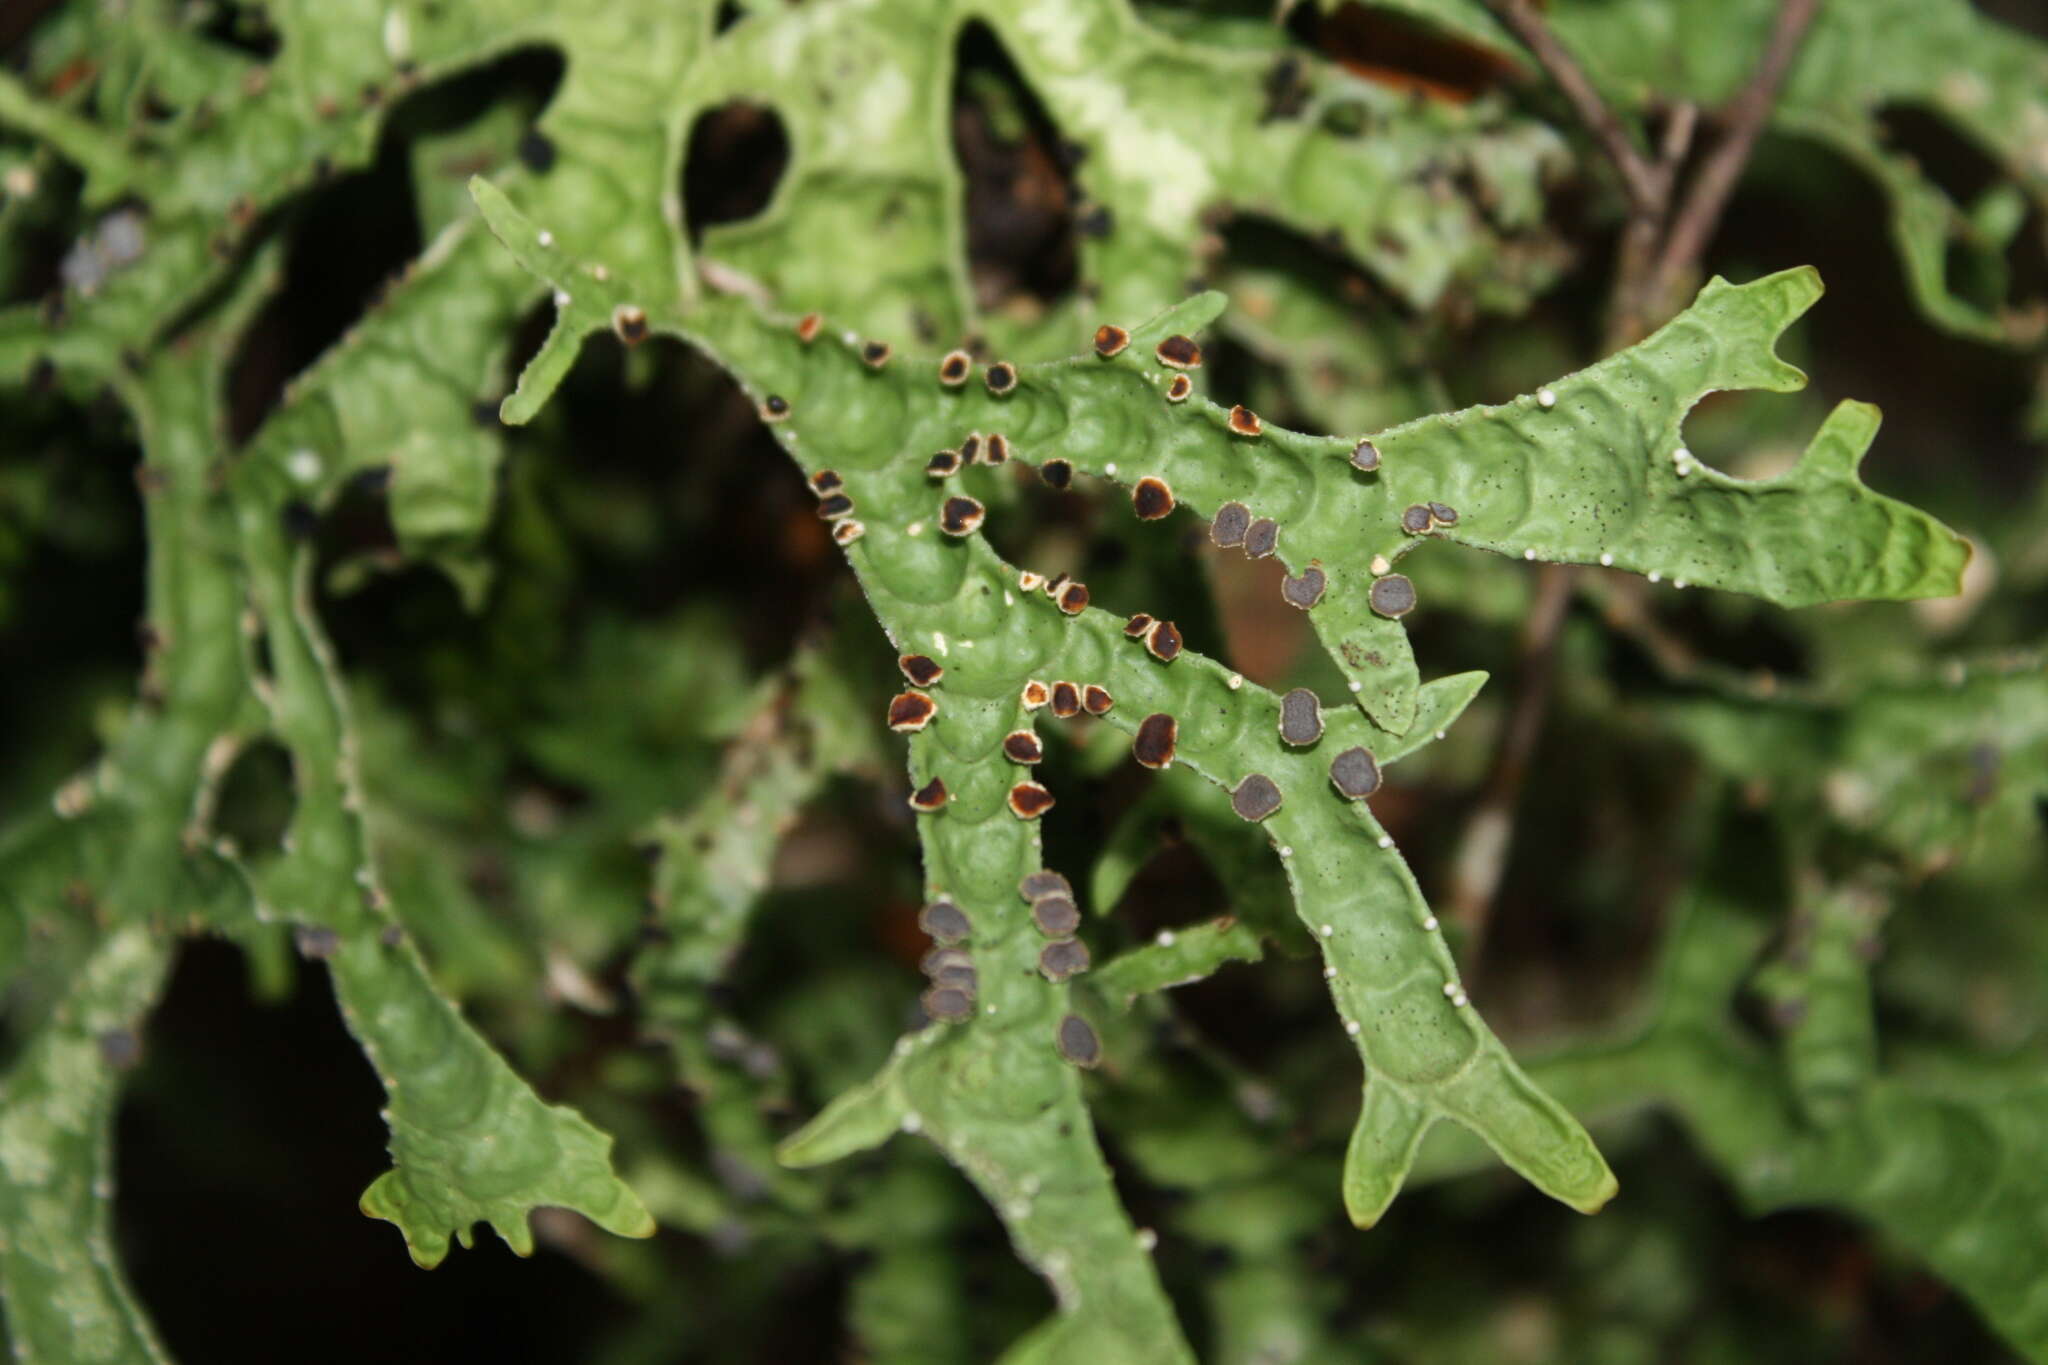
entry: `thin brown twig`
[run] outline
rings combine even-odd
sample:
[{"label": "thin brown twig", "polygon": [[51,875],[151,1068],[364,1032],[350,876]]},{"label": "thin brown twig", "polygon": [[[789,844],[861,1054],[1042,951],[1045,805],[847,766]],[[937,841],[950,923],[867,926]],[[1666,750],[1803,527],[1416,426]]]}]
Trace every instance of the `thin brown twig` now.
[{"label": "thin brown twig", "polygon": [[1561,92],[1617,170],[1632,207],[1639,215],[1661,215],[1669,195],[1669,179],[1635,146],[1618,116],[1600,95],[1584,70],[1527,0],[1483,0],[1490,12],[1522,43]]},{"label": "thin brown twig", "polygon": [[1817,15],[1823,0],[1782,0],[1760,63],[1749,82],[1724,111],[1725,132],[1692,180],[1674,217],[1649,286],[1649,295],[1660,306],[1678,276],[1699,258],[1713,233],[1762,132],[1807,33]]},{"label": "thin brown twig", "polygon": [[1543,728],[1554,678],[1557,644],[1573,591],[1576,570],[1570,565],[1544,564],[1539,572],[1534,602],[1524,625],[1515,700],[1479,798],[1471,813],[1452,863],[1448,901],[1450,918],[1464,931],[1464,953],[1477,962],[1491,910],[1506,865],[1514,814]]},{"label": "thin brown twig", "polygon": [[[1651,329],[1651,312],[1657,305],[1648,296],[1647,282],[1653,277],[1658,246],[1668,220],[1668,201],[1657,214],[1631,214],[1619,240],[1603,339],[1603,353],[1613,353],[1642,339]],[[1660,141],[1659,168],[1666,186],[1675,185],[1677,174],[1689,154],[1698,121],[1698,108],[1690,102],[1680,102],[1668,112]]]}]

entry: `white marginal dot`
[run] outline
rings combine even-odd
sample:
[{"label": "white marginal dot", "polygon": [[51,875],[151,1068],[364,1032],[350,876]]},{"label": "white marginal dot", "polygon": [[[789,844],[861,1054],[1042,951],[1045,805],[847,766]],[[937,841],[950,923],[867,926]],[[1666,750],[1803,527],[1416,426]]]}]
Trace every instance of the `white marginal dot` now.
[{"label": "white marginal dot", "polygon": [[1651,571],[1647,576],[1649,582],[1654,584],[1661,581],[1661,574],[1657,571]]},{"label": "white marginal dot", "polygon": [[1349,690],[1354,693],[1358,693],[1362,691],[1362,682],[1358,680],[1353,680],[1348,683]]},{"label": "white marginal dot", "polygon": [[949,651],[948,641],[944,634],[939,632],[934,632],[932,636],[934,646],[941,655],[947,655]]},{"label": "white marginal dot", "polygon": [[1332,980],[1336,978],[1337,974],[1337,969],[1333,966],[1326,966],[1323,970],[1323,975],[1326,980]]},{"label": "white marginal dot", "polygon": [[1375,555],[1371,561],[1369,567],[1371,573],[1376,576],[1380,576],[1389,572],[1392,566],[1389,560],[1383,555]]},{"label": "white marginal dot", "polygon": [[551,247],[554,243],[554,239],[552,233],[545,229],[543,229],[538,232],[537,240],[540,246],[545,247]]},{"label": "white marginal dot", "polygon": [[1614,556],[1610,553],[1602,553],[1599,560],[1600,564],[1604,567],[1611,567],[1614,562]]},{"label": "white marginal dot", "polygon": [[924,523],[920,521],[910,523],[906,526],[905,531],[908,536],[915,537],[920,536],[924,528]]},{"label": "white marginal dot", "polygon": [[1139,1229],[1136,1234],[1136,1241],[1141,1250],[1152,1252],[1157,1246],[1158,1238],[1156,1231],[1148,1227]]},{"label": "white marginal dot", "polygon": [[1104,465],[1104,472],[1106,476],[1114,476],[1117,471],[1117,465],[1113,462],[1109,462]]},{"label": "white marginal dot", "polygon": [[1244,681],[1242,674],[1233,672],[1227,679],[1227,686],[1232,690],[1240,690]]},{"label": "white marginal dot", "polygon": [[1377,842],[1379,848],[1385,849],[1391,848],[1394,842],[1390,835],[1381,835]]},{"label": "white marginal dot", "polygon": [[1171,947],[1176,941],[1176,936],[1173,930],[1167,929],[1161,929],[1156,937],[1156,943],[1162,947]]},{"label": "white marginal dot", "polygon": [[1014,598],[1012,594],[1009,590],[1004,590],[1004,601],[1006,606],[1010,606],[1014,605]]},{"label": "white marginal dot", "polygon": [[1327,938],[1331,937],[1334,931],[1332,925],[1325,924],[1319,927],[1319,932],[1322,937]]},{"label": "white marginal dot", "polygon": [[1430,915],[1423,920],[1422,927],[1427,931],[1435,931],[1438,927],[1439,922],[1436,916]]},{"label": "white marginal dot", "polygon": [[1361,1026],[1359,1022],[1355,1020],[1348,1020],[1345,1024],[1345,1032],[1351,1036],[1357,1036],[1361,1031]]},{"label": "white marginal dot", "polygon": [[1540,405],[1547,409],[1553,407],[1557,401],[1554,391],[1546,387],[1539,390],[1537,394],[1537,399]]},{"label": "white marginal dot", "polygon": [[1443,740],[1446,736],[1446,731],[1441,729],[1434,732],[1434,738],[1439,741]]},{"label": "white marginal dot", "polygon": [[1461,990],[1451,997],[1451,1002],[1455,1007],[1462,1008],[1466,1007],[1469,1003],[1469,997]]},{"label": "white marginal dot", "polygon": [[566,309],[572,304],[572,297],[567,291],[557,290],[552,297],[557,309]]},{"label": "white marginal dot", "polygon": [[287,457],[286,466],[291,476],[301,484],[312,484],[321,476],[323,463],[318,453],[310,449],[302,448],[294,451]]},{"label": "white marginal dot", "polygon": [[922,1120],[920,1115],[914,1111],[908,1111],[902,1117],[900,1123],[902,1131],[914,1134],[920,1131],[922,1127]]},{"label": "white marginal dot", "polygon": [[1293,853],[1291,846],[1284,845],[1279,847],[1278,851],[1278,855],[1284,859],[1292,857]]},{"label": "white marginal dot", "polygon": [[1459,992],[1459,988],[1456,982],[1452,981],[1447,981],[1442,988],[1444,995],[1448,998],[1456,996]]},{"label": "white marginal dot", "polygon": [[1536,551],[1532,548],[1526,548],[1523,553],[1523,558],[1527,561],[1533,561],[1536,557]]},{"label": "white marginal dot", "polygon": [[1675,589],[1684,590],[1687,586],[1687,582],[1681,579],[1677,579],[1672,582]]}]

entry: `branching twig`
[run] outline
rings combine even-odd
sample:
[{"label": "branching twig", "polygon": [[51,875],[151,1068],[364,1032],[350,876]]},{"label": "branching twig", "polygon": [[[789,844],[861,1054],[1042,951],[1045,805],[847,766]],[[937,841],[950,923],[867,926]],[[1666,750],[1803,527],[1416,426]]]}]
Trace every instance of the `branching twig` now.
[{"label": "branching twig", "polygon": [[1598,92],[1582,67],[1553,33],[1528,0],[1484,0],[1488,9],[1527,49],[1573,107],[1575,114],[1599,143],[1619,174],[1631,205],[1640,216],[1661,216],[1669,196],[1670,179],[1635,146],[1617,115]]},{"label": "branching twig", "polygon": [[[1489,10],[1516,36],[1563,93],[1621,176],[1632,209],[1619,243],[1604,346],[1610,352],[1640,340],[1671,308],[1670,288],[1702,254],[1746,165],[1821,0],[1783,0],[1760,63],[1748,84],[1722,112],[1723,136],[1685,191],[1675,214],[1671,206],[1680,171],[1690,151],[1698,110],[1684,102],[1671,108],[1654,162],[1640,151],[1578,63],[1527,0],[1483,0]],[[1515,701],[1489,773],[1452,859],[1449,914],[1465,930],[1467,955],[1476,960],[1509,854],[1516,806],[1542,730],[1552,689],[1556,648],[1577,575],[1570,566],[1552,565],[1544,568],[1523,637]]]},{"label": "branching twig", "polygon": [[1724,110],[1725,132],[1692,181],[1674,217],[1650,285],[1650,296],[1660,304],[1673,281],[1702,254],[1752,153],[1805,36],[1819,10],[1822,0],[1783,0],[1763,56],[1750,82]]}]

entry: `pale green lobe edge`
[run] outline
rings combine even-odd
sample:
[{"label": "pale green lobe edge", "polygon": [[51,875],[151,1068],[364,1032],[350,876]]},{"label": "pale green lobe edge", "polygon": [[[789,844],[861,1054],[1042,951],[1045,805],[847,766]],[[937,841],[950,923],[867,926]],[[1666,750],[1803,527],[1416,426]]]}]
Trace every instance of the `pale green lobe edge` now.
[{"label": "pale green lobe edge", "polygon": [[141,1019],[161,990],[170,955],[166,942],[141,925],[115,928],[100,942],[52,1016],[0,1083],[0,1294],[7,1304],[7,1327],[15,1361],[31,1365],[168,1365],[168,1358],[119,1268],[112,1232],[112,1125],[121,1080],[103,1042],[117,1033],[139,1044]]},{"label": "pale green lobe edge", "polygon": [[286,542],[280,516],[291,487],[275,463],[249,462],[239,466],[231,488],[252,604],[266,641],[273,675],[263,694],[274,734],[292,756],[296,801],[288,834],[278,856],[246,867],[262,915],[316,927],[336,935],[330,962],[339,1007],[386,1089],[393,1169],[372,1185],[361,1203],[365,1213],[397,1223],[416,1262],[429,1267],[444,1259],[452,1234],[468,1244],[474,1222],[487,1221],[522,1255],[533,1246],[526,1211],[544,1204],[572,1208],[619,1235],[651,1236],[655,1223],[639,1199],[610,1169],[610,1139],[566,1107],[546,1105],[435,988],[417,948],[403,932],[403,908],[390,905],[369,852],[345,693],[313,600],[311,552]]}]

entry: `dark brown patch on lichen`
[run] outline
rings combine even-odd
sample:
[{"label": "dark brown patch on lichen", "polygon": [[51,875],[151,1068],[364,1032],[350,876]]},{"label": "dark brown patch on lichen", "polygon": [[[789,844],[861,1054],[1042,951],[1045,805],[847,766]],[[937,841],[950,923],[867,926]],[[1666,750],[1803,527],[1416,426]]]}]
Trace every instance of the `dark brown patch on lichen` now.
[{"label": "dark brown patch on lichen", "polygon": [[1068,681],[1056,681],[1053,685],[1051,695],[1051,708],[1055,716],[1063,719],[1072,717],[1080,712],[1080,694],[1076,684]]},{"label": "dark brown patch on lichen", "polygon": [[1040,468],[1040,477],[1047,485],[1060,490],[1065,490],[1071,486],[1073,471],[1072,465],[1068,461],[1061,459],[1049,459]]},{"label": "dark brown patch on lichen", "polygon": [[888,707],[888,726],[893,732],[912,732],[922,730],[937,714],[936,702],[927,694],[913,690],[902,693],[893,698]]},{"label": "dark brown patch on lichen", "polygon": [[1243,778],[1231,792],[1231,801],[1234,812],[1247,821],[1261,822],[1280,809],[1282,802],[1281,790],[1271,778],[1263,774],[1253,773]]},{"label": "dark brown patch on lichen", "polygon": [[1176,334],[1163,339],[1155,349],[1155,355],[1161,363],[1179,369],[1190,369],[1198,367],[1203,363],[1199,346],[1190,338],[1184,335]]},{"label": "dark brown patch on lichen", "polygon": [[1177,719],[1168,713],[1152,713],[1142,721],[1134,735],[1132,745],[1133,756],[1138,763],[1148,768],[1163,769],[1171,765],[1177,745]]},{"label": "dark brown patch on lichen", "polygon": [[1082,701],[1083,709],[1092,715],[1099,716],[1107,714],[1114,707],[1114,699],[1107,690],[1097,684],[1088,684],[1083,688]]},{"label": "dark brown patch on lichen", "polygon": [[1369,602],[1372,610],[1383,616],[1398,619],[1414,609],[1417,600],[1412,581],[1402,574],[1388,574],[1375,580],[1369,591]]},{"label": "dark brown patch on lichen", "polygon": [[1029,781],[1019,783],[1011,788],[1007,799],[1010,810],[1020,819],[1036,819],[1052,808],[1055,802],[1051,792],[1041,784]]},{"label": "dark brown patch on lichen", "polygon": [[1045,945],[1039,956],[1039,970],[1048,980],[1056,983],[1064,981],[1087,970],[1092,962],[1086,945],[1076,939],[1066,938]]},{"label": "dark brown patch on lichen", "polygon": [[1028,765],[1036,764],[1043,760],[1043,747],[1037,735],[1032,730],[1022,729],[1010,733],[1003,739],[1002,748],[1005,756],[1013,762]]},{"label": "dark brown patch on lichen", "polygon": [[944,668],[928,656],[917,654],[899,655],[899,667],[909,681],[919,687],[928,687],[935,683],[943,676]]},{"label": "dark brown patch on lichen", "polygon": [[644,310],[634,304],[620,304],[612,312],[612,326],[615,333],[627,346],[634,346],[645,340],[649,333],[648,321]]},{"label": "dark brown patch on lichen", "polygon": [[1337,755],[1332,761],[1330,771],[1331,781],[1338,791],[1348,799],[1357,800],[1369,797],[1379,788],[1381,781],[1379,766],[1370,751],[1362,747],[1353,747]]},{"label": "dark brown patch on lichen", "polygon": [[973,358],[964,350],[953,350],[941,359],[938,371],[940,382],[948,386],[957,386],[965,382],[971,371]]},{"label": "dark brown patch on lichen", "polygon": [[1354,448],[1349,458],[1350,464],[1355,468],[1364,472],[1375,472],[1381,467],[1381,455],[1375,444],[1370,439],[1361,439]]},{"label": "dark brown patch on lichen", "polygon": [[1107,358],[1117,355],[1128,346],[1130,339],[1128,331],[1123,328],[1105,323],[1096,330],[1093,343],[1095,351],[1100,357]]},{"label": "dark brown patch on lichen", "polygon": [[1164,480],[1150,475],[1139,480],[1133,489],[1131,497],[1134,511],[1139,519],[1149,521],[1163,519],[1175,509],[1175,499],[1170,487]]},{"label": "dark brown patch on lichen", "polygon": [[1171,621],[1159,621],[1154,624],[1145,637],[1146,648],[1154,657],[1169,663],[1176,659],[1183,648],[1183,640],[1176,626]]},{"label": "dark brown patch on lichen", "polygon": [[1290,745],[1305,746],[1314,743],[1323,734],[1324,724],[1320,712],[1319,700],[1314,692],[1306,688],[1295,688],[1282,697],[1278,726],[1281,738]]},{"label": "dark brown patch on lichen", "polygon": [[947,787],[940,777],[934,776],[930,781],[913,791],[909,798],[909,804],[915,809],[922,812],[934,812],[945,806],[950,798]]},{"label": "dark brown patch on lichen", "polygon": [[1276,522],[1268,518],[1259,518],[1250,523],[1246,531],[1243,544],[1245,553],[1252,558],[1267,558],[1276,551],[1279,529]]},{"label": "dark brown patch on lichen", "polygon": [[928,1016],[937,1022],[957,1022],[971,1016],[973,1012],[973,996],[956,985],[933,986],[922,994],[921,1003]]},{"label": "dark brown patch on lichen", "polygon": [[940,509],[940,528],[946,534],[958,537],[972,534],[981,524],[985,514],[984,506],[976,499],[961,495],[946,498]]},{"label": "dark brown patch on lichen", "polygon": [[1255,413],[1241,405],[1233,407],[1228,415],[1228,426],[1233,433],[1247,437],[1256,437],[1261,435],[1263,428],[1262,421]]},{"label": "dark brown patch on lichen", "polygon": [[941,944],[951,944],[970,939],[972,932],[971,921],[955,902],[942,895],[924,906],[919,915],[919,927],[928,935]]},{"label": "dark brown patch on lichen", "polygon": [[1326,576],[1318,566],[1310,565],[1300,576],[1283,578],[1281,588],[1283,599],[1291,605],[1303,610],[1314,607],[1320,600],[1327,586]]},{"label": "dark brown patch on lichen", "polygon": [[1217,510],[1210,529],[1210,538],[1215,545],[1222,548],[1235,548],[1244,544],[1247,531],[1251,523],[1251,515],[1247,506],[1240,502],[1232,501],[1224,504]]},{"label": "dark brown patch on lichen", "polygon": [[1099,1063],[1101,1055],[1100,1040],[1092,1026],[1080,1016],[1069,1014],[1061,1019],[1056,1029],[1056,1046],[1063,1059],[1076,1066],[1091,1069]]},{"label": "dark brown patch on lichen", "polygon": [[1065,876],[1051,869],[1040,869],[1021,878],[1018,889],[1020,896],[1027,901],[1036,901],[1050,895],[1072,896],[1072,886]]},{"label": "dark brown patch on lichen", "polygon": [[1073,934],[1080,924],[1081,917],[1078,907],[1070,894],[1056,891],[1033,899],[1031,912],[1034,925],[1041,934],[1049,938],[1058,938]]}]

